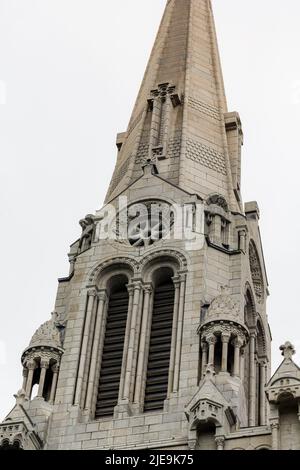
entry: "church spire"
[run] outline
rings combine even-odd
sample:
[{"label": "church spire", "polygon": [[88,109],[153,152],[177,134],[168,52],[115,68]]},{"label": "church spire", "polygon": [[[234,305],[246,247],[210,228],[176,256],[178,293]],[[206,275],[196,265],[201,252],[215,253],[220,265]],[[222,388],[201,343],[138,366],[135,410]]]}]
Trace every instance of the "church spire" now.
[{"label": "church spire", "polygon": [[241,209],[239,193],[240,185],[240,149],[242,141],[242,134],[239,116],[235,113],[228,114],[213,16],[210,0],[168,0],[164,14],[129,124],[127,131],[118,135],[117,144],[119,151],[116,167],[107,196],[107,202],[119,194],[142,174],[142,167],[147,160],[153,161],[157,166],[160,176],[187,191],[206,198],[213,194],[221,194],[228,202],[231,210]]}]

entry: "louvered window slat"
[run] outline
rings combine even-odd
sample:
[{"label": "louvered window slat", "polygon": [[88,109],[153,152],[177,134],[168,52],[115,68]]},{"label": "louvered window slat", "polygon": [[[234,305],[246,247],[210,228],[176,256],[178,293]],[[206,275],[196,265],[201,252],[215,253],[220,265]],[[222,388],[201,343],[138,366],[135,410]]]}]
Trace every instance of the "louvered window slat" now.
[{"label": "louvered window slat", "polygon": [[128,293],[125,286],[121,291],[111,294],[109,301],[107,316],[105,336],[102,356],[102,360],[100,376],[96,409],[96,418],[104,417],[113,415],[114,407],[117,405],[118,399],[123,353],[128,307]]},{"label": "louvered window slat", "polygon": [[144,411],[151,411],[163,409],[164,402],[167,396],[169,368],[171,347],[174,301],[174,286],[172,280],[160,286],[155,289],[149,350],[145,396],[144,407]]}]

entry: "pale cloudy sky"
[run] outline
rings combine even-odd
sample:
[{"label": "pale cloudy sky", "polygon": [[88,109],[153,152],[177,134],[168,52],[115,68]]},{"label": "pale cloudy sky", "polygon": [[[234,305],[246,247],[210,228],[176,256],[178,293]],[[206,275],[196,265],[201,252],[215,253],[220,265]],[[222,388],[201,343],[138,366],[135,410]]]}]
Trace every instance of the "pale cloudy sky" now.
[{"label": "pale cloudy sky", "polygon": [[[115,136],[117,132],[125,130],[166,0],[0,0],[0,212],[2,228],[0,234],[0,317],[0,418],[4,417],[14,403],[12,396],[21,386],[20,355],[37,327],[48,318],[53,309],[58,278],[68,273],[67,253],[69,246],[80,235],[79,218],[100,208],[113,170],[116,155]],[[261,210],[261,228],[270,283],[269,317],[273,333],[274,367],[280,359],[278,346],[287,339],[294,342],[300,353],[298,292],[300,257],[298,247],[300,224],[299,172],[300,90],[299,22],[300,0],[213,0],[229,107],[241,114],[245,136],[243,155],[243,200],[258,200]]]}]

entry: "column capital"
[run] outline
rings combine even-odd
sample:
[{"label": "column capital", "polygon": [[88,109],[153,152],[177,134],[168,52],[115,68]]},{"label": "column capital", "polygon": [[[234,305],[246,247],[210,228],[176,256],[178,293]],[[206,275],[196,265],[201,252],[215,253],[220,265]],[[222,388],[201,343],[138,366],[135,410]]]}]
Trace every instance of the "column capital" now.
[{"label": "column capital", "polygon": [[37,364],[33,361],[31,361],[27,363],[27,369],[30,370],[35,370],[37,368]]},{"label": "column capital", "polygon": [[252,327],[249,329],[250,337],[251,338],[255,338],[256,340],[257,336],[257,333],[256,328]]},{"label": "column capital", "polygon": [[222,343],[229,343],[231,336],[232,336],[230,332],[223,332],[221,335],[221,339]]},{"label": "column capital", "polygon": [[133,279],[130,284],[127,285],[128,289],[132,289],[133,291],[136,290],[141,290],[143,286],[142,280],[140,279]]},{"label": "column capital", "polygon": [[271,429],[274,430],[279,430],[279,422],[272,422],[270,425]]},{"label": "column capital", "polygon": [[181,276],[177,275],[172,278],[175,288],[179,288],[180,286],[180,277]]},{"label": "column capital", "polygon": [[215,440],[217,447],[218,450],[224,450],[225,444],[225,436],[219,436],[215,438]]},{"label": "column capital", "polygon": [[262,358],[258,360],[259,364],[261,367],[265,367],[267,365],[267,361],[268,362],[266,358]]},{"label": "column capital", "polygon": [[207,342],[203,342],[205,341],[201,342],[201,347],[202,351],[207,352],[208,350],[208,346]]},{"label": "column capital", "polygon": [[23,377],[27,377],[28,375],[28,368],[24,367],[23,366],[23,370],[22,373]]},{"label": "column capital", "polygon": [[129,296],[133,296],[134,290],[134,288],[132,284],[128,284],[127,287],[127,289]]},{"label": "column capital", "polygon": [[54,373],[58,373],[60,368],[60,365],[56,363],[56,365],[55,363],[52,367],[52,372]]},{"label": "column capital", "polygon": [[185,272],[179,273],[179,277],[178,275],[180,283],[186,282],[187,277],[187,273]]},{"label": "column capital", "polygon": [[99,300],[105,302],[108,298],[108,294],[106,290],[104,289],[102,290],[97,292],[97,296]]},{"label": "column capital", "polygon": [[144,292],[150,294],[152,293],[154,288],[152,283],[147,283],[149,284],[145,284],[143,287]]},{"label": "column capital", "polygon": [[240,352],[240,353],[243,358],[245,355],[245,348],[246,347],[242,346]]},{"label": "column capital", "polygon": [[43,369],[48,369],[50,364],[49,365],[49,360],[41,360],[40,367]]},{"label": "column capital", "polygon": [[96,297],[98,293],[97,289],[95,288],[97,287],[91,287],[93,288],[89,288],[87,291],[89,297]]},{"label": "column capital", "polygon": [[244,344],[244,340],[240,337],[235,337],[232,341],[231,345],[232,344],[235,348],[237,348],[241,349]]}]

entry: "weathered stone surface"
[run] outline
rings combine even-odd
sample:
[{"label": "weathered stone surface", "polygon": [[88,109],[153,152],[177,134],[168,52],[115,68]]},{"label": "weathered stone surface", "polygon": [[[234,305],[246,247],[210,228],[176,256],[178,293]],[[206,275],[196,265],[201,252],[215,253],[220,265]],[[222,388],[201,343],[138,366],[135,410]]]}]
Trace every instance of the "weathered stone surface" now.
[{"label": "weathered stone surface", "polygon": [[[191,231],[202,243],[194,246],[186,237],[172,238],[162,237],[159,223],[158,238],[119,237],[103,239],[100,235],[103,227],[103,210],[80,220],[82,235],[70,248],[70,276],[59,280],[55,318],[43,325],[34,336],[23,362],[23,384],[14,409],[0,426],[0,445],[10,446],[18,442],[22,448],[69,449],[221,449],[300,448],[299,411],[299,370],[292,360],[293,348],[288,343],[283,347],[284,361],[271,380],[271,338],[266,312],[268,286],[258,225],[259,213],[257,203],[241,204],[241,150],[243,134],[238,113],[228,113],[210,0],[169,0],[127,131],[117,136],[118,158],[106,200],[118,214],[111,224],[122,216],[117,195],[128,199],[127,214],[135,203],[146,203],[148,220],[150,207],[155,201],[170,207],[192,207]],[[96,418],[100,372],[104,362],[103,353],[110,302],[120,283],[126,285],[128,300],[125,317],[123,355],[114,348],[108,362],[120,361],[119,393],[112,411]],[[168,331],[160,341],[164,347],[168,341],[170,357],[165,356],[168,370],[166,400],[157,407],[144,412],[148,358],[151,347],[152,315],[163,304],[154,299],[162,278],[169,278],[172,287],[171,320],[162,327]],[[195,216],[197,207],[204,214],[203,225],[197,226]],[[32,387],[38,386],[38,397],[32,397]]]}]

